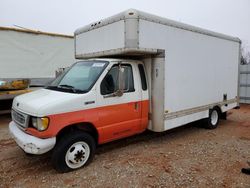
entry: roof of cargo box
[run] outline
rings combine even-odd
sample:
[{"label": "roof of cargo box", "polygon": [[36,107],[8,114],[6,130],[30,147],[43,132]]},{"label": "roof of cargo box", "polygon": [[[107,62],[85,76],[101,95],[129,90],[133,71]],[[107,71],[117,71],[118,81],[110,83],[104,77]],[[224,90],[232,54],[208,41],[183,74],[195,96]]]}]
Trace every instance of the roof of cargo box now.
[{"label": "roof of cargo box", "polygon": [[194,26],[186,24],[172,20],[154,15],[137,10],[133,9],[130,9],[115,15],[99,21],[90,24],[80,28],[76,30],[74,34],[76,35],[93,30],[112,23],[122,20],[131,19],[135,18],[149,21],[161,24],[166,25],[177,28],[194,32],[219,38],[237,42],[241,42],[242,41],[238,38],[223,34],[215,32],[201,28]]},{"label": "roof of cargo box", "polygon": [[0,31],[14,31],[24,33],[33,34],[40,35],[38,34],[52,36],[60,37],[69,38],[73,38],[73,36],[69,35],[62,34],[56,33],[45,32],[41,31],[37,31],[29,29],[20,29],[8,27],[1,27],[0,25]]}]

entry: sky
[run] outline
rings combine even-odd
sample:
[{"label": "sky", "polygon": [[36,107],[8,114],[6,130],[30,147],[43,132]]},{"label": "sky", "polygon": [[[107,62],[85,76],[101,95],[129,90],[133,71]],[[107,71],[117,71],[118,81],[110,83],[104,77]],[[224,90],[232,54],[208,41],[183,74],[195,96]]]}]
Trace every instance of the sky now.
[{"label": "sky", "polygon": [[243,45],[250,49],[250,0],[0,0],[0,26],[15,27],[14,25],[16,25],[34,30],[59,33],[72,35],[76,29],[83,26],[110,16],[128,9],[133,8],[153,14],[171,19],[203,28],[237,37],[243,41]]}]

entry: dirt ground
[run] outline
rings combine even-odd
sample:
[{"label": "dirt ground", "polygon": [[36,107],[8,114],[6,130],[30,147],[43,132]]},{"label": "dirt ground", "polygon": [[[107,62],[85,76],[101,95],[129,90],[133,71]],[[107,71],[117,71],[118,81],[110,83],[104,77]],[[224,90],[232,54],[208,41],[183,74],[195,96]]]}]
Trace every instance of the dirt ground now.
[{"label": "dirt ground", "polygon": [[198,127],[196,123],[184,126],[180,128],[162,133],[158,133],[146,132],[142,134],[125,139],[100,146],[92,163],[86,167],[76,171],[64,174],[58,174],[52,167],[50,163],[50,154],[46,154],[41,156],[27,156],[15,143],[10,137],[8,133],[8,124],[10,120],[9,115],[0,115],[0,187],[127,187],[214,187],[235,187],[250,188],[250,176],[241,173],[241,167],[247,167],[246,161],[250,159],[250,105],[242,105],[240,110],[234,110],[230,111],[227,120],[221,120],[219,127],[214,130],[209,130]]}]

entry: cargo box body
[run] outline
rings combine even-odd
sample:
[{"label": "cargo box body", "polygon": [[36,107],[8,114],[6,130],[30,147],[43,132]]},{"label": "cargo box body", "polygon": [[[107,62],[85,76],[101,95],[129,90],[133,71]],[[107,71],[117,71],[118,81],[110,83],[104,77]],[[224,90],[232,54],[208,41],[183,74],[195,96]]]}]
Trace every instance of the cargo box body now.
[{"label": "cargo box body", "polygon": [[119,14],[84,27],[79,29],[75,33],[75,57],[80,59],[82,58],[105,57],[124,57],[130,59],[138,59],[144,62],[146,68],[148,84],[151,88],[149,92],[150,96],[150,120],[149,129],[158,132],[166,130],[194,121],[208,117],[210,109],[216,106],[220,109],[222,113],[237,106],[239,101],[238,86],[238,74],[240,58],[240,40],[236,38],[195,27],[170,20],[135,10],[129,10]]}]

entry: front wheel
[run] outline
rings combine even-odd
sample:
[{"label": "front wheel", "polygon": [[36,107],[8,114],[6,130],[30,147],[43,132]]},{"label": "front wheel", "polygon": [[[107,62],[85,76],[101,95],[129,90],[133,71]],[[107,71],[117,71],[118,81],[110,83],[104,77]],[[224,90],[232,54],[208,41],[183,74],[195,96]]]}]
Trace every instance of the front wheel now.
[{"label": "front wheel", "polygon": [[79,131],[75,131],[73,132],[68,134],[61,138],[56,145],[53,152],[52,157],[52,163],[55,169],[59,172],[66,172],[80,168],[90,163],[94,156],[95,149],[96,145],[95,146],[95,141],[92,136],[84,132]]},{"label": "front wheel", "polygon": [[209,115],[209,116],[206,120],[206,128],[210,129],[214,129],[217,128],[219,121],[220,117],[220,113],[219,113],[218,109],[214,108],[210,110]]}]

